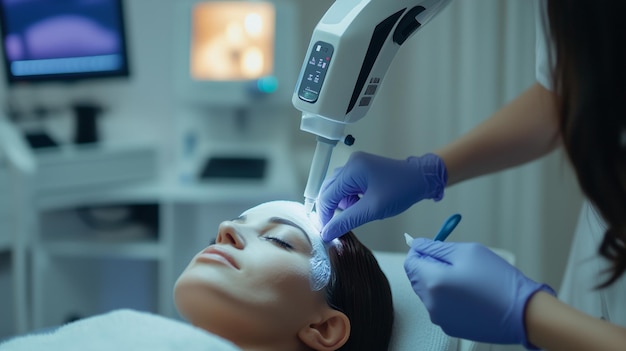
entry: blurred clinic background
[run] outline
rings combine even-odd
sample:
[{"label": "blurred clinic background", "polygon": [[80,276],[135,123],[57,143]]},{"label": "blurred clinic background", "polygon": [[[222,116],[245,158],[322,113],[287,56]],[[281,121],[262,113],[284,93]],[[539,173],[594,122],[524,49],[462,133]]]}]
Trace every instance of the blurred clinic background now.
[{"label": "blurred clinic background", "polygon": [[[236,217],[243,210],[261,202],[276,199],[301,200],[315,145],[315,136],[299,130],[300,115],[290,101],[312,31],[333,0],[300,1],[288,0],[229,1],[167,0],[1,0],[2,66],[0,81],[0,339],[122,307],[151,311],[176,318],[171,292],[175,280],[192,256],[214,238],[219,221]],[[457,0],[402,46],[367,117],[346,129],[357,139],[353,146],[336,146],[329,172],[346,161],[352,151],[361,150],[399,159],[432,151],[471,129],[534,82],[535,2],[510,0]],[[464,217],[449,241],[476,241],[515,253],[517,266],[532,278],[559,286],[582,196],[564,155],[558,151],[547,158],[495,176],[487,176],[450,187],[441,202],[423,201],[397,217],[364,225],[354,231],[374,251],[406,251],[403,233],[431,238],[450,214],[458,212]]]}]

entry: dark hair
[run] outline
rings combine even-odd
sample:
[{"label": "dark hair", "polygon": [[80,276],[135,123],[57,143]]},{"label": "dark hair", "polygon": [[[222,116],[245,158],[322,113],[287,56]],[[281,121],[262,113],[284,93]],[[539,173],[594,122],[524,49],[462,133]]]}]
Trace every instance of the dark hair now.
[{"label": "dark hair", "polygon": [[585,4],[564,0],[548,0],[547,9],[550,36],[554,45],[555,65],[552,78],[555,90],[559,97],[560,131],[565,149],[576,173],[581,189],[597,209],[608,225],[598,252],[610,262],[609,277],[598,287],[606,287],[615,282],[626,270],[626,54],[626,20],[622,17],[626,10],[626,0],[608,0]]},{"label": "dark hair", "polygon": [[339,238],[341,245],[340,249],[331,245],[329,252],[332,274],[330,282],[326,288],[326,300],[331,307],[346,314],[350,321],[351,329],[349,340],[338,350],[360,350],[383,351],[388,349],[391,336],[394,315],[390,285],[372,252],[358,240],[351,231]]}]

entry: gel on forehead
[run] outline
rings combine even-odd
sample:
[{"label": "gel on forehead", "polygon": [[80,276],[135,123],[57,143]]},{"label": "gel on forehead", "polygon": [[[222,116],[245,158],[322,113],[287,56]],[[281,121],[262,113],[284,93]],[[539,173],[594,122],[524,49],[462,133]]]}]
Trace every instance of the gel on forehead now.
[{"label": "gel on forehead", "polygon": [[291,201],[273,201],[264,203],[245,211],[242,216],[252,211],[257,212],[266,213],[268,217],[280,216],[293,221],[302,227],[311,240],[312,248],[310,262],[310,274],[309,278],[312,291],[319,291],[326,287],[330,280],[331,274],[330,262],[327,251],[320,234],[321,228],[321,223],[315,211],[308,216],[303,204]]}]

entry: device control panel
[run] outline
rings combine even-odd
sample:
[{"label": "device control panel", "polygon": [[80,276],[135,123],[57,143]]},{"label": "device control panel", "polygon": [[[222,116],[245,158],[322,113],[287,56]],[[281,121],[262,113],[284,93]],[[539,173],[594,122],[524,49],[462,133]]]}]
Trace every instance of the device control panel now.
[{"label": "device control panel", "polygon": [[334,50],[333,46],[327,42],[317,41],[313,47],[308,58],[308,62],[301,78],[301,83],[298,91],[298,95],[301,100],[312,103],[315,103],[318,99]]}]

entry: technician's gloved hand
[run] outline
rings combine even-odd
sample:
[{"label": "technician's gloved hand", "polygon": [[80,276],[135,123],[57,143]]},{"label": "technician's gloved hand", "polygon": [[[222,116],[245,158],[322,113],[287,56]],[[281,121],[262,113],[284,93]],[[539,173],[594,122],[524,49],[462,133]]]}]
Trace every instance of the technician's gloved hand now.
[{"label": "technician's gloved hand", "polygon": [[[443,197],[444,189],[447,182],[447,172],[444,164],[440,157],[434,154],[429,154],[419,157],[410,157],[404,160],[396,160],[361,152],[355,152],[350,157],[346,164],[336,170],[323,184],[316,204],[317,210],[323,225],[322,236],[325,241],[330,241],[359,226],[368,222],[397,215],[406,210],[414,204],[424,199],[433,199],[437,201]],[[333,217],[337,208],[345,210]]]},{"label": "technician's gloved hand", "polygon": [[530,349],[537,349],[528,342],[524,314],[526,305],[532,295],[542,290],[555,295],[554,291],[547,285],[538,283],[528,278],[518,270],[485,246],[473,243],[448,243],[421,238],[417,238],[413,242],[404,264],[405,270],[411,282],[413,289],[420,298],[429,312],[432,322],[440,326],[447,335],[482,342],[501,344],[521,344]]}]

